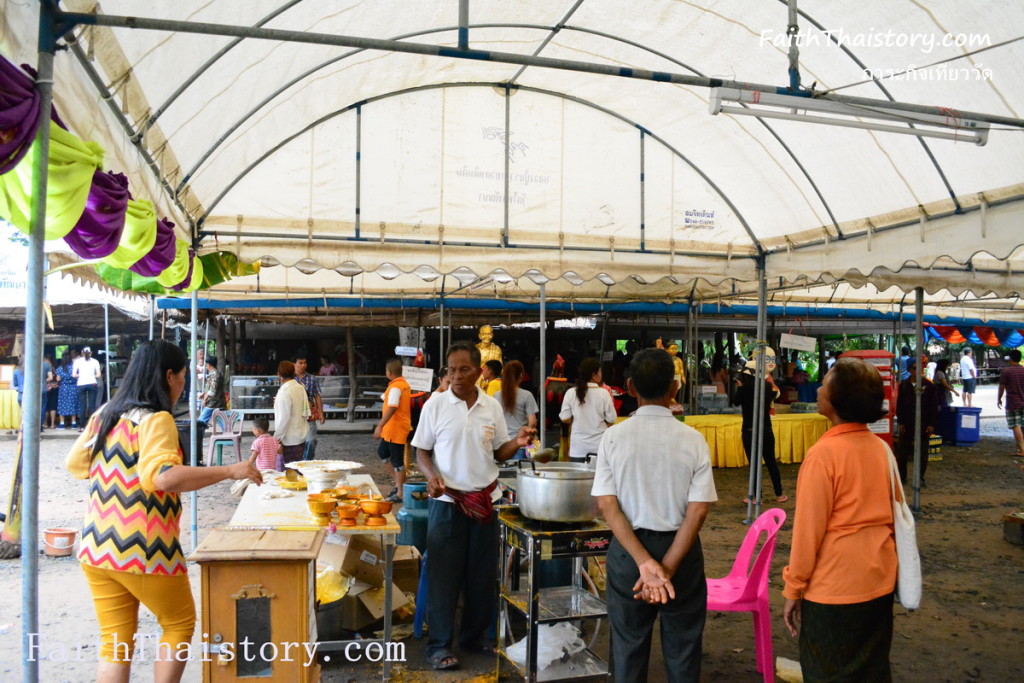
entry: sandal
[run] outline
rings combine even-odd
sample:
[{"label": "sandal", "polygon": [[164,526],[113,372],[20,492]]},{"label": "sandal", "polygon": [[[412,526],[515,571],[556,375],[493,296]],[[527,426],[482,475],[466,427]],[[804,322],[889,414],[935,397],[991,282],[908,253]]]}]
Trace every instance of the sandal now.
[{"label": "sandal", "polygon": [[777,497],[775,502],[778,503],[784,503],[789,501],[789,497],[786,495],[782,495],[778,497]]},{"label": "sandal", "polygon": [[460,666],[460,662],[449,649],[441,649],[427,655],[426,659],[432,665],[435,670],[447,670],[456,669]]}]

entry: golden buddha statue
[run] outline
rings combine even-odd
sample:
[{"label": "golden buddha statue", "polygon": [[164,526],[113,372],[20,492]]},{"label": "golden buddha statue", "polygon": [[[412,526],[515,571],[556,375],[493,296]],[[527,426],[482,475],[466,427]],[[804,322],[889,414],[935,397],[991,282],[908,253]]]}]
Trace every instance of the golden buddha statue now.
[{"label": "golden buddha statue", "polygon": [[[478,331],[478,337],[480,341],[476,346],[480,352],[481,358],[481,367],[487,362],[491,360],[496,360],[502,362],[502,352],[500,347],[492,342],[494,334],[491,326],[487,325],[482,325]],[[487,383],[481,376],[477,384],[482,387]]]}]

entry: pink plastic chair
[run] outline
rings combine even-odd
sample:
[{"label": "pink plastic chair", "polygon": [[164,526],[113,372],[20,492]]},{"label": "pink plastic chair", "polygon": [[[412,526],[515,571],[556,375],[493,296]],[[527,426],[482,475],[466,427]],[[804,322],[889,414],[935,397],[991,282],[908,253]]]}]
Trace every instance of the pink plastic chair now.
[{"label": "pink plastic chair", "polygon": [[[773,507],[761,514],[748,531],[728,576],[720,579],[707,579],[708,598],[706,607],[710,611],[751,611],[753,616],[757,671],[762,674],[766,682],[774,681],[774,664],[769,594],[768,575],[777,540],[777,532],[786,519],[786,511]],[[755,557],[755,551],[763,534],[765,539]]]},{"label": "pink plastic chair", "polygon": [[212,429],[209,442],[206,463],[213,465],[213,456],[216,448],[218,466],[222,464],[223,447],[229,443],[234,447],[237,460],[242,460],[241,440],[244,420],[241,411],[215,409],[210,419],[210,424]]}]

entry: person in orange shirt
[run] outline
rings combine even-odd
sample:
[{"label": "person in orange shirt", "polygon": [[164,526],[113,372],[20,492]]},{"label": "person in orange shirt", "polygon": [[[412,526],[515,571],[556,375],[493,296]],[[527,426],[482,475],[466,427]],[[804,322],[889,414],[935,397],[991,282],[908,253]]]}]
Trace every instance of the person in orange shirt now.
[{"label": "person in orange shirt", "polygon": [[403,366],[401,360],[395,358],[388,361],[386,365],[386,375],[389,380],[389,384],[383,396],[384,405],[381,419],[374,429],[373,438],[378,441],[378,456],[390,466],[395,482],[395,486],[385,499],[391,502],[401,503],[403,488],[406,476],[405,469],[405,446],[411,430],[411,388],[403,376]]},{"label": "person in orange shirt", "polygon": [[[827,374],[818,394],[818,411],[834,424],[809,451],[800,468],[797,483],[797,500],[790,562],[782,574],[785,581],[783,619],[791,635],[799,637],[800,659],[804,681],[891,681],[889,654],[893,631],[893,605],[897,565],[889,474],[889,453],[887,445],[866,427],[885,415],[883,385],[877,369],[858,359],[840,358]],[[897,494],[902,496],[902,486],[896,485]]]}]

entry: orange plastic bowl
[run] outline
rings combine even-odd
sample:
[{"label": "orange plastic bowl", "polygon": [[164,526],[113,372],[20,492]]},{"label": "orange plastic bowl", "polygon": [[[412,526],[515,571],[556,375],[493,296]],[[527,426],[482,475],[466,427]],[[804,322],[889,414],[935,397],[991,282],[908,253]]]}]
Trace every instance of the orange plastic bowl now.
[{"label": "orange plastic bowl", "polygon": [[307,495],[307,503],[311,511],[315,514],[325,515],[330,513],[336,507],[337,502],[332,495],[323,493]]},{"label": "orange plastic bowl", "polygon": [[339,519],[354,519],[360,514],[360,509],[358,506],[349,504],[339,504],[335,509]]},{"label": "orange plastic bowl", "polygon": [[391,502],[379,500],[364,500],[359,503],[361,509],[368,515],[379,516],[390,512],[393,504]]}]

